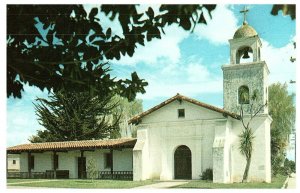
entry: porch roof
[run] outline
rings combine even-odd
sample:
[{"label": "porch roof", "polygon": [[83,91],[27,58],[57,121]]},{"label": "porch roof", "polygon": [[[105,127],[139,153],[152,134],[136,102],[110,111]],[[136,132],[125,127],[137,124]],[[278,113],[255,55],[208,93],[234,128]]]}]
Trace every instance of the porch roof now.
[{"label": "porch roof", "polygon": [[101,149],[122,148],[133,148],[137,140],[138,139],[132,138],[121,138],[123,139],[119,139],[97,140],[92,140],[76,141],[54,142],[34,143],[17,145],[17,146],[8,147],[7,149],[7,153],[18,153],[32,151],[30,152],[49,151],[58,151],[79,150],[86,150]]}]

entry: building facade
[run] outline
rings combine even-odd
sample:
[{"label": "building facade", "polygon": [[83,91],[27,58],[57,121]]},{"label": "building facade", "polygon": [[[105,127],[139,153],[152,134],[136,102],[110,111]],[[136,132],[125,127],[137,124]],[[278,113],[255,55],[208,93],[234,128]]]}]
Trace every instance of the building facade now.
[{"label": "building facade", "polygon": [[[241,182],[246,164],[245,158],[241,154],[239,148],[239,136],[244,129],[241,118],[246,122],[250,122],[250,127],[254,133],[253,151],[249,173],[249,181],[271,182],[270,141],[270,125],[272,120],[268,113],[267,101],[268,97],[268,77],[269,71],[266,63],[260,57],[261,42],[256,32],[251,26],[245,22],[235,33],[233,39],[229,40],[230,46],[230,64],[223,65],[224,109],[220,109],[194,100],[179,94],[130,120],[130,123],[138,125],[137,142],[133,150],[133,163],[134,180],[158,179],[162,180],[185,179],[199,179],[203,172],[209,168],[213,170],[213,182],[225,183]],[[256,111],[259,113],[250,121]]]}]

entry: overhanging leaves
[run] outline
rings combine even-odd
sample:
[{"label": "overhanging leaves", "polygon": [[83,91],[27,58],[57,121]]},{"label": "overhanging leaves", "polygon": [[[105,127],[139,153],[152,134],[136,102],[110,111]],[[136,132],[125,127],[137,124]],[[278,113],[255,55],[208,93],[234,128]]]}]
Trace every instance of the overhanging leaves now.
[{"label": "overhanging leaves", "polygon": [[[159,9],[162,12],[156,15],[151,7],[145,13],[137,13],[137,5],[101,5],[101,7],[93,7],[88,15],[82,5],[7,5],[7,97],[12,96],[21,98],[24,84],[34,85],[41,89],[55,92],[63,89],[73,92],[88,92],[96,94],[101,94],[101,92],[112,92],[117,93],[131,100],[140,92],[145,93],[144,87],[148,84],[142,79],[126,80],[120,80],[116,81],[113,76],[107,79],[109,71],[96,67],[99,66],[109,65],[108,61],[114,59],[120,60],[123,55],[133,56],[137,44],[144,45],[144,40],[151,41],[155,38],[161,39],[161,33],[166,25],[177,24],[184,29],[191,31],[195,26],[197,22],[194,17],[202,13],[202,9],[206,9],[209,13],[213,11],[216,6],[210,5],[161,5]],[[115,33],[113,28],[105,28],[97,16],[102,11],[106,15],[111,14],[110,19],[117,19],[119,22],[123,31],[123,36]],[[203,13],[200,21],[204,22]],[[40,28],[35,26],[40,24]],[[142,18],[146,15],[147,19]]]}]

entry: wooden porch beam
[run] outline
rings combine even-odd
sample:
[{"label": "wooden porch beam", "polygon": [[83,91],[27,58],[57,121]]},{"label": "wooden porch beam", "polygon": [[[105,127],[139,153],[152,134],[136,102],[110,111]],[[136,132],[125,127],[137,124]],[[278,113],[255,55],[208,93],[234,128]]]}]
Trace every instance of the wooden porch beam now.
[{"label": "wooden porch beam", "polygon": [[80,177],[82,180],[84,176],[83,171],[83,160],[84,154],[84,150],[82,150],[80,151],[81,155],[81,158],[80,156],[81,162],[80,167],[81,175]]},{"label": "wooden porch beam", "polygon": [[30,179],[31,177],[31,167],[32,163],[30,162],[32,162],[31,157],[31,153],[32,152],[28,151],[28,174]]},{"label": "wooden porch beam", "polygon": [[111,172],[110,170],[111,174],[111,179],[113,179],[113,149],[110,149],[111,158],[110,162],[112,163],[110,163],[111,167]]}]

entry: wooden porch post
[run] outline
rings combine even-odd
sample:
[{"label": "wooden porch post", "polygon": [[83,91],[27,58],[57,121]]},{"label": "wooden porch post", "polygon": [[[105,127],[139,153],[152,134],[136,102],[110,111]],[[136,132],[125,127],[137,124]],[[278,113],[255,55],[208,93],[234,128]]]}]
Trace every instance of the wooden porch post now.
[{"label": "wooden porch post", "polygon": [[31,161],[32,161],[31,158],[31,153],[32,152],[28,151],[28,177],[31,178],[31,164],[32,166]]},{"label": "wooden porch post", "polygon": [[81,174],[80,178],[83,179],[84,176],[83,171],[83,163],[84,151],[83,150],[79,151],[81,152],[81,159],[80,157],[81,161],[80,168]]},{"label": "wooden porch post", "polygon": [[56,151],[53,151],[53,168],[54,174],[53,178],[56,179],[56,163],[55,165],[56,161],[56,154],[57,156]]},{"label": "wooden porch post", "polygon": [[113,149],[110,149],[111,158],[110,162],[112,163],[110,163],[111,167],[111,172],[110,170],[111,174],[111,179],[113,179]]}]

